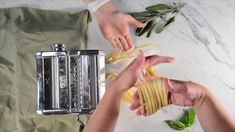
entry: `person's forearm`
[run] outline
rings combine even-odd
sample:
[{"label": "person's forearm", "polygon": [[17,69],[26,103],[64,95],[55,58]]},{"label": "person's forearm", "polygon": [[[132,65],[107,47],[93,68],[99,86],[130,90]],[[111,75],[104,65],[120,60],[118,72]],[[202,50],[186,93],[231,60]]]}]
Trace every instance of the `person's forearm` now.
[{"label": "person's forearm", "polygon": [[207,90],[206,90],[204,95],[200,98],[194,106],[194,108],[196,111],[197,116],[202,127],[205,132],[230,132],[235,131],[235,121],[231,115],[227,112],[219,102],[212,94],[212,93]]},{"label": "person's forearm", "polygon": [[115,128],[116,122],[118,118],[120,107],[121,97],[122,95],[116,91],[115,92],[115,87],[110,87],[106,92],[103,97],[100,103],[95,111],[89,120],[84,130],[84,132],[114,132]]},{"label": "person's forearm", "polygon": [[[112,13],[116,11],[116,9],[112,2],[113,1],[109,1],[103,5],[99,8],[98,8],[96,12],[93,13],[95,17],[98,21],[102,19],[102,17],[103,17],[107,14]],[[83,0],[83,2],[87,5],[92,2],[96,0]]]},{"label": "person's forearm", "polygon": [[[113,13],[111,12],[116,11],[116,9],[111,0],[109,1],[103,5],[99,8],[97,10],[94,14],[96,17],[96,14],[105,13]],[[87,5],[90,3],[96,1],[94,0],[83,0],[83,2]]]}]

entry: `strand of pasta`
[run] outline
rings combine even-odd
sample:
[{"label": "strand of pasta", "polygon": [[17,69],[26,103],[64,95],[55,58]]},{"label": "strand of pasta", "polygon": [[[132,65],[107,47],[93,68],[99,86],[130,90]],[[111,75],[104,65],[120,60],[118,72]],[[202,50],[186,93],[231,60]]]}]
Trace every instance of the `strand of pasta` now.
[{"label": "strand of pasta", "polygon": [[168,105],[168,101],[167,92],[165,88],[164,81],[162,78],[156,78],[158,79],[150,80],[146,81],[141,84],[138,87],[137,85],[137,90],[139,94],[140,100],[141,113],[144,115],[151,115],[158,111],[161,108],[167,105]]}]

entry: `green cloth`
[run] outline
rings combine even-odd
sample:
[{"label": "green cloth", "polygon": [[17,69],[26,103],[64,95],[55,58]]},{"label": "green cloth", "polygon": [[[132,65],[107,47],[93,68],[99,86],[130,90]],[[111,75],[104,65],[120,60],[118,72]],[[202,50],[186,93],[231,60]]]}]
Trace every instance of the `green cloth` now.
[{"label": "green cloth", "polygon": [[75,13],[69,13],[57,11],[51,11],[26,8],[7,8],[5,9],[0,9],[0,132],[78,132],[79,128],[79,124],[75,115],[50,115],[44,116],[36,115],[36,70],[35,53],[36,51],[51,50],[50,45],[54,43],[61,43],[65,44],[67,50],[76,49],[82,49],[86,48],[86,34],[88,23],[90,20],[90,16],[88,11],[83,11]]}]

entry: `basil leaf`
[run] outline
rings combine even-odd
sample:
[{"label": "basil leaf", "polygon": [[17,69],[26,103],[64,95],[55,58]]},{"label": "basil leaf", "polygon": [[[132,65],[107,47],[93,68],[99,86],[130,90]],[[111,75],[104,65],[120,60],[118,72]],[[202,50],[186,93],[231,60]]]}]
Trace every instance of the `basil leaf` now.
[{"label": "basil leaf", "polygon": [[140,32],[138,29],[138,33],[136,29],[136,35],[138,36],[142,36],[145,32],[149,31],[153,24],[154,24],[154,20],[152,20],[148,22],[145,27],[141,28]]},{"label": "basil leaf", "polygon": [[193,108],[191,108],[187,110],[188,123],[188,127],[192,126],[195,120],[195,112]]},{"label": "basil leaf", "polygon": [[185,111],[184,115],[181,117],[179,121],[185,124],[186,127],[191,127],[193,124],[195,120],[195,111],[191,108],[189,108],[189,109]]},{"label": "basil leaf", "polygon": [[186,127],[185,126],[182,122],[178,121],[168,120],[163,121],[166,122],[168,125],[169,126],[173,129],[176,130],[182,130]]},{"label": "basil leaf", "polygon": [[151,6],[150,6],[144,9],[151,11],[161,12],[170,10],[175,7],[173,7],[173,6],[165,4],[159,4]]},{"label": "basil leaf", "polygon": [[189,122],[188,118],[187,114],[188,115],[187,111],[185,111],[183,116],[178,120],[186,125],[184,126],[188,126],[188,122]]},{"label": "basil leaf", "polygon": [[177,121],[170,120],[166,120],[163,122],[166,122],[172,129],[179,130],[183,130],[185,128],[191,127],[193,124],[195,120],[195,112],[193,108],[190,108],[186,110],[184,114],[179,120],[180,121],[175,120]]}]

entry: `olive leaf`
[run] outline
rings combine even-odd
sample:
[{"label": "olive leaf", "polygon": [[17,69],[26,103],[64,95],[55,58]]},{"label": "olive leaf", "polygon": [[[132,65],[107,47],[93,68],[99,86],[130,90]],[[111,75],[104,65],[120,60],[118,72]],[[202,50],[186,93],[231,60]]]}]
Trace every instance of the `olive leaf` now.
[{"label": "olive leaf", "polygon": [[137,36],[141,36],[142,35],[146,32],[150,30],[155,22],[153,21],[155,20],[152,20],[148,22],[145,27],[141,28],[137,28],[136,33]]},{"label": "olive leaf", "polygon": [[177,130],[182,130],[186,127],[185,126],[182,122],[178,121],[168,120],[163,121],[166,122],[172,129]]},{"label": "olive leaf", "polygon": [[[160,33],[165,29],[172,23],[175,21],[175,16],[169,18],[169,17],[166,16],[170,13],[174,15],[176,15],[185,4],[186,3],[180,3],[178,4],[175,3],[171,4],[159,4],[151,6],[145,8],[146,10],[147,11],[140,12],[136,12],[128,13],[132,16],[139,21],[144,23],[147,22],[146,26],[143,28],[137,28],[136,30],[136,34],[137,36],[141,36],[145,33],[147,32],[147,33],[146,37],[150,37],[153,30],[155,30],[156,33]],[[152,21],[155,19],[160,18],[161,21]]]},{"label": "olive leaf", "polygon": [[175,7],[170,5],[164,4],[160,4],[156,5],[150,6],[144,9],[146,9],[146,10],[158,12],[160,12],[169,11],[173,8]]},{"label": "olive leaf", "polygon": [[148,32],[146,37],[149,38],[153,30],[156,25],[156,23],[154,23],[150,28]]},{"label": "olive leaf", "polygon": [[157,33],[160,33],[165,29],[172,23],[175,21],[175,17],[173,17],[169,18],[166,22],[163,23],[165,24],[163,24],[159,27],[155,29],[156,34]]},{"label": "olive leaf", "polygon": [[167,120],[163,121],[166,122],[172,129],[177,130],[182,130],[186,128],[188,128],[192,126],[195,120],[195,113],[194,109],[190,108],[188,109],[187,109],[182,117],[178,120]]}]

